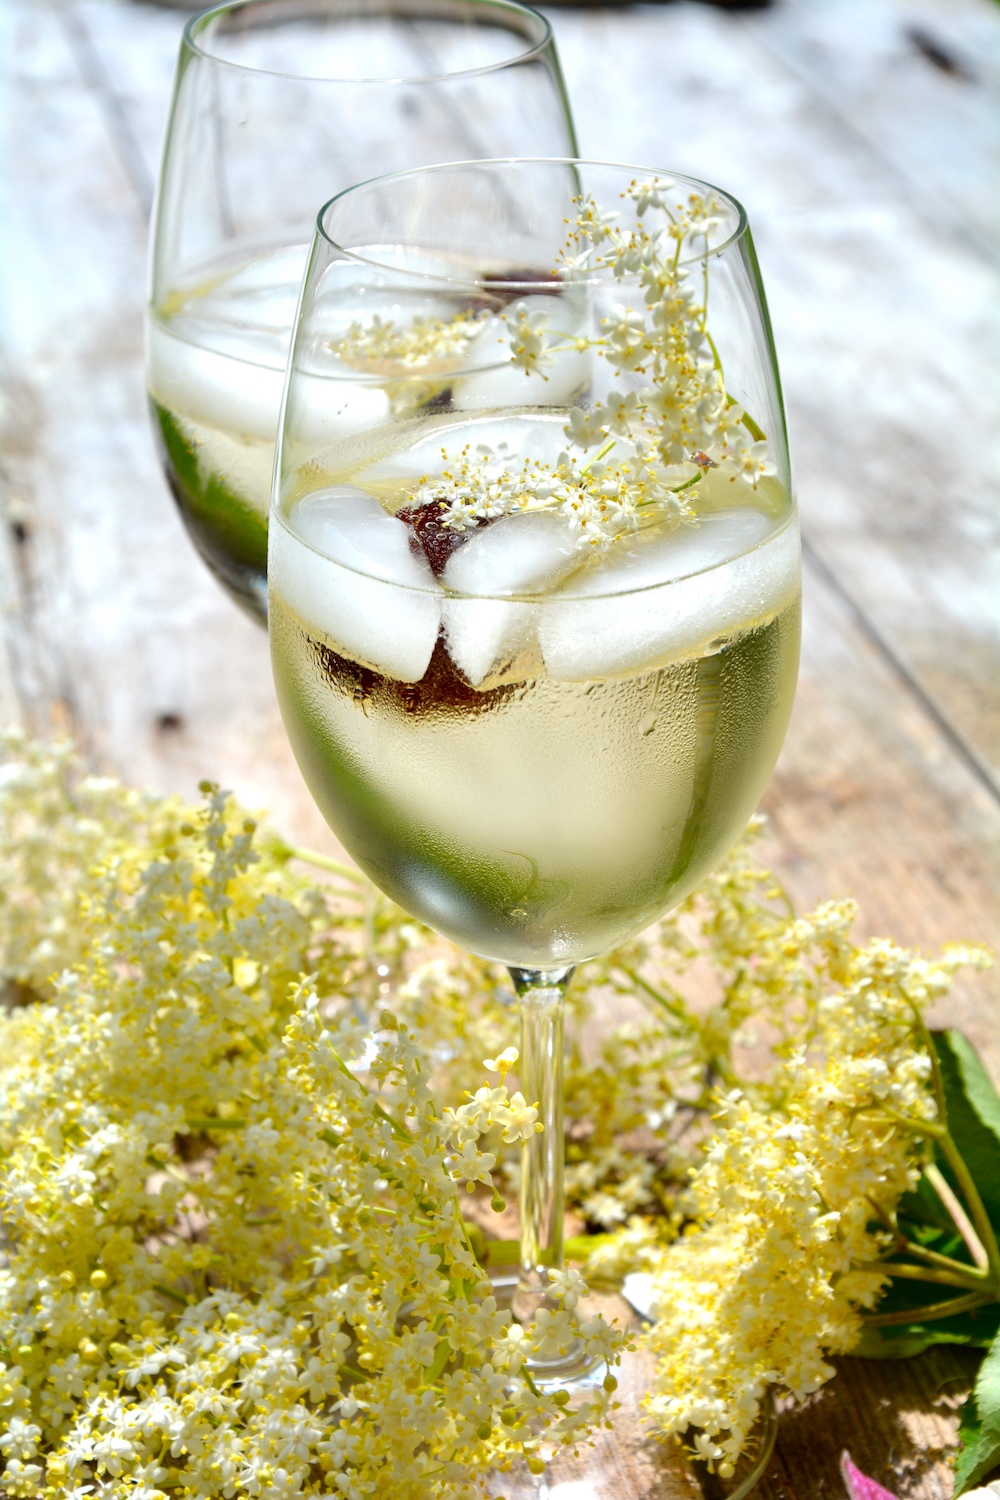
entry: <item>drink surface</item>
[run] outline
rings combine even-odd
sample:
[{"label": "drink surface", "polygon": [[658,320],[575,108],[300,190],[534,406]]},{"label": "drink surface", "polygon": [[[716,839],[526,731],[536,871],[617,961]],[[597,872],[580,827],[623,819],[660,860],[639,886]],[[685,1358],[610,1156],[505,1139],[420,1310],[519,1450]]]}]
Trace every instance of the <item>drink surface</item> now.
[{"label": "drink surface", "polygon": [[167,480],[193,542],[212,571],[232,595],[260,621],[266,618],[267,524],[274,450],[288,346],[307,249],[292,245],[235,265],[230,261],[206,272],[197,285],[174,295],[150,313],[147,328],[147,382],[153,426]]},{"label": "drink surface", "polygon": [[[791,710],[799,649],[798,535],[792,504],[774,481],[735,505],[730,488],[714,497],[709,480],[698,525],[646,527],[600,555],[570,546],[555,517],[526,513],[481,526],[439,554],[405,501],[447,439],[496,444],[501,423],[484,418],[449,427],[448,420],[420,444],[338,470],[332,458],[324,489],[290,501],[272,524],[270,630],[279,701],[295,755],[320,810],[364,870],[405,908],[472,951],[523,968],[551,968],[580,961],[625,940],[682,899],[717,863],[750,816],[778,754]],[[522,449],[546,451],[563,429],[535,411],[506,417]]]}]

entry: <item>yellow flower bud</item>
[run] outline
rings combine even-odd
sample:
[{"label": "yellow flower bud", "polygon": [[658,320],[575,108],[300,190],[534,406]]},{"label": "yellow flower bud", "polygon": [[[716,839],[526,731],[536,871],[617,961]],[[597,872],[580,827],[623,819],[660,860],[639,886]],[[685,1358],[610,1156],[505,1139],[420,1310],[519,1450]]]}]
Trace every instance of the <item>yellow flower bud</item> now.
[{"label": "yellow flower bud", "polygon": [[90,1285],[95,1289],[100,1290],[107,1286],[109,1279],[107,1273],[102,1269],[98,1268],[93,1271],[90,1276]]}]

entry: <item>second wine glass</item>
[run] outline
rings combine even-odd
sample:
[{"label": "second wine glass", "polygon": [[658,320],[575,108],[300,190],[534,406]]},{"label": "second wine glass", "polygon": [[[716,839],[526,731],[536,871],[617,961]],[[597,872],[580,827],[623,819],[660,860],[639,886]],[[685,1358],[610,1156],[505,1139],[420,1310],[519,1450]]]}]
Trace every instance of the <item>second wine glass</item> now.
[{"label": "second wine glass", "polygon": [[147,383],[152,421],[166,476],[194,545],[224,588],[258,620],[266,618],[267,517],[275,437],[289,336],[318,204],[350,184],[384,172],[459,158],[573,152],[576,143],[550,25],[540,14],[514,0],[235,0],[190,20],[181,41],[154,216],[147,329]]}]

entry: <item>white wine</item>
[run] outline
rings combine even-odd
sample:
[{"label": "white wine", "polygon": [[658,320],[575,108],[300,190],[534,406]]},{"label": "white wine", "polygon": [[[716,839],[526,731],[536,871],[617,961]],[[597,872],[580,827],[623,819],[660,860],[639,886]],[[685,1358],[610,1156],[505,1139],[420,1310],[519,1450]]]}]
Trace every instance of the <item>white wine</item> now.
[{"label": "white wine", "polygon": [[167,479],[192,540],[216,577],[256,619],[266,618],[267,528],[272,467],[288,346],[306,248],[293,245],[239,264],[226,263],[207,271],[194,286],[172,296],[150,312],[147,328],[147,379],[152,421]]},{"label": "white wine", "polygon": [[[595,560],[555,542],[555,517],[514,516],[473,531],[441,559],[404,503],[414,484],[398,479],[402,456],[289,505],[272,523],[270,630],[279,701],[296,758],[323,815],[364,870],[404,907],[473,952],[510,964],[543,970],[579,962],[628,938],[682,898],[714,867],[747,822],[776,759],[792,707],[799,651],[798,535],[792,505],[774,484],[739,506],[708,506],[699,527],[649,527]],[[494,596],[475,583],[477,554]]]}]

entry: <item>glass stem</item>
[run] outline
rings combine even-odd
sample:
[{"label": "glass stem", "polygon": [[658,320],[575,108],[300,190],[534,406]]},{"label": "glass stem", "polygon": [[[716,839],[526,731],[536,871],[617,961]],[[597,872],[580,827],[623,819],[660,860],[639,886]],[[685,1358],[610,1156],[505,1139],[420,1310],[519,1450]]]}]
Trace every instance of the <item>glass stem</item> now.
[{"label": "glass stem", "polygon": [[520,1253],[519,1300],[534,1297],[539,1302],[544,1300],[551,1271],[562,1266],[564,1201],[563,1186],[564,1148],[563,1117],[563,1034],[564,996],[574,969],[539,971],[510,968],[510,972],[521,1003],[521,1042],[518,1069],[521,1092],[528,1103],[537,1103],[538,1118],[543,1128],[522,1145],[520,1188]]}]

